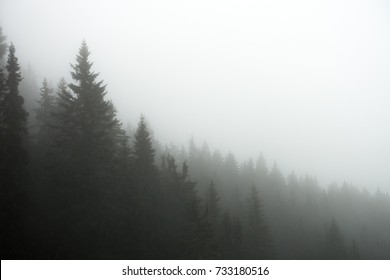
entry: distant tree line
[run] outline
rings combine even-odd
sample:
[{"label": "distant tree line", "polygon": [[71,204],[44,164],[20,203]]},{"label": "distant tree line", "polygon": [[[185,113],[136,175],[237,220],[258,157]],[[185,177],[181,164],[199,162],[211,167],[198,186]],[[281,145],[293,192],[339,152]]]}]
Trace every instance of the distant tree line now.
[{"label": "distant tree line", "polygon": [[276,165],[269,171],[263,158],[259,157],[256,164],[251,160],[239,165],[231,152],[225,157],[218,152],[211,153],[206,144],[199,149],[192,138],[187,149],[174,147],[161,148],[152,137],[151,130],[144,116],[140,117],[136,130],[125,130],[117,117],[114,105],[107,98],[106,87],[92,68],[87,44],[83,41],[71,70],[72,82],[61,79],[56,88],[51,88],[47,79],[43,80],[35,109],[29,115],[25,108],[23,95],[28,95],[29,87],[20,92],[22,76],[14,45],[7,46],[4,35],[0,31],[0,161],[1,213],[1,259],[356,259],[363,258],[390,259],[390,197],[380,191],[374,196],[347,184],[322,189],[312,177],[297,178],[293,173],[285,179]]}]

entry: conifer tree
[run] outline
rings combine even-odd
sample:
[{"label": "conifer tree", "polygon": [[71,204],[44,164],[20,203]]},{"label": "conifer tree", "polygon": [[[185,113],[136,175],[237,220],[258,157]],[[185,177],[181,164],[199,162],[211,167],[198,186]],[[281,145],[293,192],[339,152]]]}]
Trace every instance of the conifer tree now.
[{"label": "conifer tree", "polygon": [[[98,74],[92,71],[92,67],[93,63],[89,60],[90,53],[87,44],[83,41],[76,59],[76,64],[72,65],[73,70],[71,73],[74,83],[69,84],[69,88],[73,91],[73,100],[65,91],[64,94],[68,101],[73,101],[71,114],[72,133],[73,137],[72,142],[74,156],[78,159],[86,173],[92,172],[95,173],[97,167],[103,171],[112,163],[113,158],[116,153],[118,135],[120,124],[116,117],[115,109],[110,101],[105,100],[106,88],[102,81],[96,81]],[[102,180],[107,175],[106,171],[102,173],[98,172],[94,175],[101,175]],[[91,167],[89,171],[84,168]]]},{"label": "conifer tree", "polygon": [[8,75],[2,87],[3,96],[2,105],[1,125],[2,131],[2,144],[1,151],[2,156],[0,165],[2,176],[1,175],[2,184],[0,184],[3,188],[12,188],[16,185],[21,185],[21,180],[26,179],[27,153],[23,147],[23,141],[27,133],[26,123],[28,115],[23,106],[24,101],[23,97],[19,95],[19,85],[22,79],[17,57],[15,55],[15,48],[13,44],[9,48],[9,53],[6,67]]},{"label": "conifer tree", "polygon": [[329,228],[326,233],[324,248],[324,253],[323,258],[326,259],[330,259],[334,260],[341,259],[346,259],[347,257],[347,253],[346,251],[344,238],[342,234],[338,224],[335,219],[332,219],[331,224]]},{"label": "conifer tree", "polygon": [[238,216],[237,216],[232,219],[229,212],[226,210],[222,216],[222,223],[221,221],[222,226],[221,243],[222,259],[240,259],[243,257],[242,252],[242,228],[240,220]]},{"label": "conifer tree", "polygon": [[[25,204],[25,188],[28,181],[27,167],[28,159],[27,153],[23,146],[23,141],[27,134],[26,124],[28,115],[23,106],[24,101],[22,96],[19,93],[19,85],[22,79],[17,57],[15,55],[15,48],[12,43],[9,49],[8,58],[6,68],[8,75],[4,83],[0,81],[2,88],[2,112],[0,121],[1,135],[1,143],[0,173],[1,225],[2,229],[1,236],[1,247],[3,252],[8,253],[8,257],[20,253],[18,247],[23,244],[23,240],[18,240],[22,232],[21,228],[22,220]],[[2,75],[1,79],[5,79]]]},{"label": "conifer tree", "polygon": [[5,144],[5,123],[3,122],[5,109],[5,97],[7,92],[6,90],[6,86],[5,81],[6,83],[6,77],[4,72],[2,68],[0,68],[0,169],[1,169],[4,163],[3,158],[4,160]]},{"label": "conifer tree", "polygon": [[211,259],[220,258],[219,252],[215,240],[215,236],[212,229],[206,219],[206,216],[201,214],[199,208],[199,200],[196,194],[195,187],[196,183],[189,180],[187,172],[188,168],[186,162],[183,163],[182,185],[182,189],[184,201],[184,210],[185,216],[183,236],[183,247],[188,249],[188,254],[184,259]]},{"label": "conifer tree", "polygon": [[138,176],[142,177],[142,180],[155,176],[156,168],[154,162],[155,151],[152,143],[151,134],[144,116],[142,114],[135,134],[134,155],[134,163],[136,171]]},{"label": "conifer tree", "polygon": [[157,225],[161,220],[160,216],[161,212],[161,196],[157,173],[157,169],[154,162],[155,151],[153,147],[151,135],[146,121],[143,115],[141,115],[134,137],[133,160],[134,176],[131,187],[132,195],[135,196],[135,203],[134,208],[138,210],[134,222],[137,229],[141,236],[138,237],[139,243],[137,247],[140,248],[140,254],[144,254],[144,258],[156,258],[157,249],[152,247],[157,241]]},{"label": "conifer tree", "polygon": [[69,159],[71,154],[72,146],[73,134],[77,128],[75,120],[76,116],[76,105],[75,107],[76,99],[75,95],[71,93],[68,89],[68,83],[62,77],[57,86],[56,92],[55,103],[54,101],[55,106],[53,114],[54,118],[55,138],[55,146],[58,153],[57,156],[63,159],[65,158]]},{"label": "conifer tree", "polygon": [[[63,205],[63,210],[56,213],[60,216],[56,219],[65,221],[58,225],[62,238],[70,239],[65,249],[68,254],[73,254],[89,258],[96,258],[100,254],[108,249],[108,233],[104,228],[109,227],[113,228],[116,219],[114,213],[117,213],[116,205],[113,201],[113,191],[118,184],[115,169],[119,145],[120,124],[116,117],[116,112],[112,103],[105,99],[106,93],[106,87],[102,81],[97,81],[98,74],[92,71],[92,63],[89,59],[90,53],[84,40],[76,57],[76,62],[72,67],[71,75],[74,83],[67,84],[62,78],[58,86],[54,112],[55,144],[57,160],[53,185],[61,191],[57,202]],[[70,224],[74,230],[69,231]]]},{"label": "conifer tree", "polygon": [[40,99],[38,102],[40,106],[36,111],[36,125],[38,129],[37,134],[37,139],[38,143],[41,148],[49,148],[53,139],[53,125],[52,121],[54,110],[54,104],[53,89],[49,87],[48,83],[45,78],[42,83],[42,87],[40,89]]},{"label": "conifer tree", "polygon": [[269,230],[265,222],[264,217],[262,206],[258,191],[254,185],[252,185],[248,198],[247,203],[247,219],[248,223],[247,228],[247,244],[246,249],[249,254],[251,258],[258,259],[268,259],[273,257],[272,242]]},{"label": "conifer tree", "polygon": [[200,202],[195,190],[195,182],[188,180],[188,167],[185,161],[183,164],[182,171],[178,173],[175,159],[169,155],[163,158],[161,174],[162,189],[164,192],[164,209],[162,218],[165,222],[163,227],[164,231],[160,228],[162,236],[164,236],[163,243],[165,247],[164,251],[168,254],[169,258],[180,259],[203,259],[218,258],[218,252],[213,232],[208,222],[206,213],[202,215],[199,206]]},{"label": "conifer tree", "polygon": [[232,239],[232,223],[229,211],[225,211],[222,216],[222,223],[221,221],[222,227],[222,233],[223,247],[227,247],[230,246]]},{"label": "conifer tree", "polygon": [[220,216],[219,199],[217,191],[214,183],[211,179],[207,193],[206,201],[207,213],[207,219],[210,224],[214,230],[216,230],[218,225]]},{"label": "conifer tree", "polygon": [[234,258],[239,259],[242,257],[242,247],[243,231],[241,221],[239,217],[237,216],[233,219],[232,224],[232,235],[233,249],[234,255],[233,253]]},{"label": "conifer tree", "polygon": [[3,35],[2,31],[2,27],[0,27],[0,68],[2,67],[3,63],[3,59],[5,56],[7,49],[6,38],[7,37]]},{"label": "conifer tree", "polygon": [[225,211],[222,216],[221,223],[221,232],[222,230],[221,239],[221,250],[223,259],[240,259],[241,255],[240,255],[242,236],[242,231],[240,222],[237,216],[233,221],[230,215],[229,211]]},{"label": "conifer tree", "polygon": [[[2,34],[2,27],[0,27],[0,147],[2,146],[2,142],[1,141],[5,138],[2,134],[3,130],[1,124],[2,126],[2,121],[4,109],[4,100],[6,92],[6,87],[5,83],[6,81],[6,77],[4,69],[3,59],[6,53],[7,47],[7,45],[5,41],[6,37]],[[0,158],[2,158],[2,155],[0,150]]]},{"label": "conifer tree", "polygon": [[54,103],[57,108],[55,109],[65,111],[69,106],[73,106],[71,101],[74,101],[74,95],[71,94],[68,90],[68,84],[65,79],[65,78],[62,77],[59,81],[55,92],[56,95],[54,99]]},{"label": "conifer tree", "polygon": [[132,170],[131,171],[132,163],[132,151],[130,145],[130,138],[124,130],[123,129],[119,135],[120,137],[118,142],[119,146],[118,151],[119,152],[118,156],[118,160],[117,167],[119,174],[122,178],[126,178],[129,179],[128,177],[130,174]]}]

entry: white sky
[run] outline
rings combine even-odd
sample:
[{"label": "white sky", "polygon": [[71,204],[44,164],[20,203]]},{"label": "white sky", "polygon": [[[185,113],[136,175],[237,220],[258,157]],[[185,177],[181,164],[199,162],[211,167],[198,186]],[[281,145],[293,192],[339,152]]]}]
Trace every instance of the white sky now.
[{"label": "white sky", "polygon": [[41,80],[45,75],[54,85],[62,75],[69,79],[69,63],[73,63],[82,39],[86,39],[91,51],[95,69],[108,85],[108,97],[113,100],[124,123],[130,121],[135,124],[142,111],[149,120],[156,136],[163,143],[187,144],[192,133],[199,144],[206,140],[211,149],[219,148],[222,152],[233,151],[239,159],[255,157],[262,151],[270,166],[275,159],[285,174],[293,169],[299,174],[309,173],[316,176],[322,184],[346,181],[373,190],[379,187],[390,192],[390,4],[386,1],[270,1],[202,1],[100,1],[0,0],[0,24],[9,41],[14,42],[20,62],[26,66],[29,62]]}]

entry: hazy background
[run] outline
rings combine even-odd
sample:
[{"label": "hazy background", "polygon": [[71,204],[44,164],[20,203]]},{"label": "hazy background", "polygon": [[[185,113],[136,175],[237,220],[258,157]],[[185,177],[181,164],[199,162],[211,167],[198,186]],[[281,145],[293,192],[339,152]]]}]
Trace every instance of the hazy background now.
[{"label": "hazy background", "polygon": [[113,100],[123,122],[135,124],[141,112],[145,114],[158,140],[165,144],[187,145],[192,134],[199,145],[206,140],[211,148],[226,152],[230,150],[241,160],[258,156],[262,151],[270,167],[275,159],[285,174],[293,169],[298,174],[308,173],[317,177],[321,184],[347,181],[374,191],[377,187],[390,192],[390,78],[390,4],[386,1],[266,1],[97,1],[89,0],[43,1],[0,0],[0,24],[7,39],[15,44],[20,63],[26,67],[30,65],[35,72],[39,83],[46,76],[54,87],[62,75],[69,80],[69,63],[73,63],[82,39],[86,39],[91,51],[95,69],[108,85],[108,98]]}]

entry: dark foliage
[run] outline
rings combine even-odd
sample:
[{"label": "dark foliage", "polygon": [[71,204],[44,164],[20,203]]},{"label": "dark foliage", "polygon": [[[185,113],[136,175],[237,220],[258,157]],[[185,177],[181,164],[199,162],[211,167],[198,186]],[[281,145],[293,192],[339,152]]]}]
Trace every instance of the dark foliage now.
[{"label": "dark foliage", "polygon": [[0,188],[1,210],[1,244],[2,252],[8,256],[15,257],[22,253],[26,242],[23,225],[27,218],[24,214],[28,204],[27,198],[29,178],[27,170],[28,159],[28,155],[23,145],[27,135],[27,129],[26,124],[28,115],[23,106],[24,101],[23,97],[19,94],[19,85],[22,79],[18,60],[15,54],[15,48],[12,43],[9,49],[8,58],[6,66],[6,76],[4,70],[0,68],[0,106],[1,110],[0,119],[1,138],[0,147]]},{"label": "dark foliage", "polygon": [[[87,44],[83,41],[72,69],[72,84],[61,79],[55,92],[44,79],[34,118],[35,122],[30,141],[26,141],[27,131],[27,115],[18,89],[22,78],[14,46],[10,46],[6,68],[0,70],[0,129],[1,245],[2,259],[268,259],[390,259],[390,197],[378,190],[374,197],[347,184],[341,186],[333,185],[326,190],[319,187],[315,179],[308,176],[299,178],[293,173],[285,178],[276,165],[269,171],[263,157],[239,164],[231,152],[225,157],[216,151],[212,153],[205,143],[200,149],[192,138],[188,150],[171,147],[163,152],[154,139],[145,117],[141,116],[135,132],[126,133],[117,118],[115,107],[107,98],[106,87],[92,68]],[[0,32],[0,55],[3,55],[4,38]]]}]

